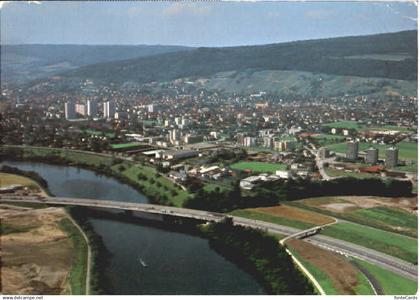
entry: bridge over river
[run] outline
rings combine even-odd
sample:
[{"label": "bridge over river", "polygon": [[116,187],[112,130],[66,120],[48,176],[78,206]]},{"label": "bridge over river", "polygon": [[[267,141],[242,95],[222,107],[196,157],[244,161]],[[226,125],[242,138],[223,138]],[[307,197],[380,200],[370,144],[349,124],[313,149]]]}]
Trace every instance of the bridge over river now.
[{"label": "bridge over river", "polygon": [[219,222],[225,218],[230,217],[235,225],[239,225],[263,230],[268,232],[281,234],[286,236],[306,238],[306,241],[323,248],[346,256],[358,258],[383,268],[397,273],[405,277],[413,280],[417,280],[417,266],[408,262],[386,254],[351,243],[321,235],[313,235],[307,238],[300,235],[302,231],[298,229],[281,225],[266,222],[233,216],[225,214],[206,211],[150,204],[103,200],[86,199],[78,198],[52,197],[10,196],[0,195],[0,202],[10,202],[39,203],[55,205],[76,206],[81,206],[93,208],[102,208],[146,213],[196,219],[208,222]]}]

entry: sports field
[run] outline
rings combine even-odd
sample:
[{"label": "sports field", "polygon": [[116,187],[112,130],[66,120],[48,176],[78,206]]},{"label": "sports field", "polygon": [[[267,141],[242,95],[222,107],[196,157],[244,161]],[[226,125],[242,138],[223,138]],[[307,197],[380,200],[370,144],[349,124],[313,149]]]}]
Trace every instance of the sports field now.
[{"label": "sports field", "polygon": [[130,148],[137,147],[145,145],[144,144],[137,142],[132,142],[134,143],[129,143],[115,144],[111,144],[111,148],[115,150],[120,150]]},{"label": "sports field", "polygon": [[242,170],[250,170],[254,172],[266,172],[275,173],[276,170],[284,170],[288,169],[286,164],[278,163],[268,163],[264,162],[248,161],[239,161],[229,166],[233,169]]}]

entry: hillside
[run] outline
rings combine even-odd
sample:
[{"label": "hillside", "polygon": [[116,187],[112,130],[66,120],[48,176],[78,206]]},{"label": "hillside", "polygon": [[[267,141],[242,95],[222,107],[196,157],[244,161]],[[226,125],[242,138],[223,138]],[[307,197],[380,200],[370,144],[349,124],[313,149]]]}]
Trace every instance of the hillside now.
[{"label": "hillside", "polygon": [[404,32],[381,34],[368,36],[348,37],[304,41],[256,46],[249,46],[218,48],[198,48],[194,50],[169,53],[121,61],[96,64],[79,68],[62,74],[65,78],[80,79],[89,79],[103,83],[108,83],[112,82],[121,84],[128,81],[139,83],[144,83],[154,81],[166,81],[178,78],[189,77],[210,76],[219,72],[252,70],[257,71],[270,70],[299,71],[344,76],[371,77],[405,80],[417,80],[417,31],[404,31]]},{"label": "hillside", "polygon": [[192,79],[188,79],[189,82],[193,81],[196,86],[209,90],[215,90],[230,93],[242,93],[251,94],[263,91],[284,96],[297,96],[332,97],[348,95],[350,96],[367,95],[381,97],[389,95],[396,95],[413,96],[417,95],[417,81],[400,80],[394,79],[369,77],[347,76],[297,71],[266,70],[262,71],[245,70],[244,71],[221,72],[209,77],[203,77]]},{"label": "hillside", "polygon": [[77,45],[1,45],[1,78],[2,82],[15,83],[24,83],[29,80],[47,77],[65,71],[92,64],[129,59],[183,50],[187,50],[190,48],[178,46],[146,46],[142,45],[136,46],[121,46]]}]

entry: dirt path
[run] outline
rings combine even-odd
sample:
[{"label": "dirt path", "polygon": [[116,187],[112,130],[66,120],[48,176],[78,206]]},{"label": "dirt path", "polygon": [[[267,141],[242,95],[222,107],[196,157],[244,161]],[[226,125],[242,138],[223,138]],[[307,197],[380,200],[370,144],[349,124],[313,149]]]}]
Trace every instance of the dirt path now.
[{"label": "dirt path", "polygon": [[87,237],[85,233],[82,229],[73,218],[69,215],[68,216],[69,219],[77,229],[80,231],[84,238],[86,242],[87,246],[87,259],[86,276],[86,280],[85,287],[86,285],[85,291],[86,295],[90,295],[91,269],[91,248],[88,237]]}]

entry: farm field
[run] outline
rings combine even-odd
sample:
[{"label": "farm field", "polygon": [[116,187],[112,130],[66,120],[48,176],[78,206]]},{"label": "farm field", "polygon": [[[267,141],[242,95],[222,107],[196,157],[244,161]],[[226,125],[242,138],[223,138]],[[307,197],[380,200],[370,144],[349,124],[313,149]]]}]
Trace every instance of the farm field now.
[{"label": "farm field", "polygon": [[294,239],[290,239],[287,243],[287,247],[299,260],[317,280],[327,295],[370,295],[374,294],[369,284],[366,279],[357,268],[344,258],[331,252],[322,249],[304,241]]},{"label": "farm field", "polygon": [[341,222],[327,227],[323,229],[322,234],[366,247],[372,249],[400,258],[409,262],[414,263],[417,261],[417,240],[397,234],[353,223],[345,223]]},{"label": "farm field", "polygon": [[283,205],[278,206],[238,210],[232,212],[229,214],[236,216],[259,220],[262,221],[269,222],[281,225],[293,227],[301,229],[305,229],[313,227],[319,225],[327,224],[332,222],[335,220],[333,218],[316,213],[289,206]]},{"label": "farm field", "polygon": [[381,287],[384,295],[412,295],[416,294],[417,290],[417,282],[414,281],[401,276],[397,274],[366,262],[361,260],[356,260],[358,265],[368,271],[370,275],[374,277],[377,282]]},{"label": "farm field", "polygon": [[242,170],[250,170],[254,172],[266,172],[275,173],[275,171],[280,170],[285,170],[287,169],[287,165],[280,163],[270,163],[251,161],[240,161],[236,163],[235,163],[229,166],[233,169]]},{"label": "farm field", "polygon": [[413,237],[417,237],[417,215],[414,213],[417,206],[417,201],[416,197],[408,198],[393,198],[366,196],[342,196],[340,197],[328,197],[310,198],[292,202],[290,205],[314,211],[319,213],[333,216],[338,218],[373,227],[402,234]]}]

